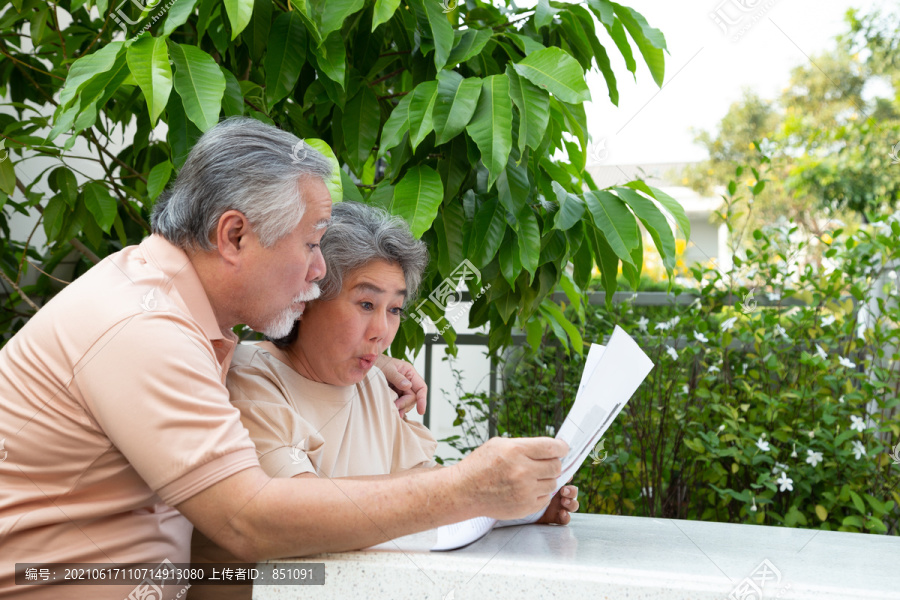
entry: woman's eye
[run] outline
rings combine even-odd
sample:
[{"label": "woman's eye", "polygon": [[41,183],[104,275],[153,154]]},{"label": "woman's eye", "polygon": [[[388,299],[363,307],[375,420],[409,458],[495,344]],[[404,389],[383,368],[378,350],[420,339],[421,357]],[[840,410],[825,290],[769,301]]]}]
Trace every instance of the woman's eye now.
[{"label": "woman's eye", "polygon": [[390,309],[391,314],[395,315],[400,316],[403,314],[404,310],[402,307],[397,307]]},{"label": "woman's eye", "polygon": [[369,302],[361,302],[360,304],[363,309],[366,310],[373,310],[374,306],[373,303]]}]

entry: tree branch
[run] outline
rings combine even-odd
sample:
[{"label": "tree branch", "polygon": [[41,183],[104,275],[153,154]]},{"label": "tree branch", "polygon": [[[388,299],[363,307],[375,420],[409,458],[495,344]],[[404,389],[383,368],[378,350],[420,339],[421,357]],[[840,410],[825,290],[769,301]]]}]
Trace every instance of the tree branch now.
[{"label": "tree branch", "polygon": [[13,280],[9,278],[3,270],[0,270],[0,277],[12,286],[14,290],[18,293],[23,300],[37,312],[40,308],[29,298]]}]

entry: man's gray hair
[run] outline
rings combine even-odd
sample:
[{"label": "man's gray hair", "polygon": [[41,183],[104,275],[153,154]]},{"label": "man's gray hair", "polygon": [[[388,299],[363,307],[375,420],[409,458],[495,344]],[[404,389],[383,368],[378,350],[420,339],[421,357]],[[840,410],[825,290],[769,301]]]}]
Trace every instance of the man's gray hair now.
[{"label": "man's gray hair", "polygon": [[182,249],[212,250],[215,246],[210,240],[216,229],[220,218],[227,210],[236,210],[245,215],[264,246],[271,246],[296,228],[305,210],[305,203],[300,193],[298,182],[302,177],[311,177],[326,181],[332,175],[332,165],[326,157],[292,134],[250,118],[236,117],[224,120],[203,134],[194,146],[171,189],[156,201],[151,218],[151,229]]},{"label": "man's gray hair", "polygon": [[333,205],[330,224],[321,241],[321,249],[326,265],[326,274],[319,283],[322,301],[332,299],[340,293],[344,278],[354,271],[376,260],[381,260],[400,265],[404,275],[407,293],[406,302],[414,298],[422,280],[423,273],[428,263],[427,245],[413,236],[408,225],[403,219],[391,215],[382,209],[357,202],[346,201]]}]

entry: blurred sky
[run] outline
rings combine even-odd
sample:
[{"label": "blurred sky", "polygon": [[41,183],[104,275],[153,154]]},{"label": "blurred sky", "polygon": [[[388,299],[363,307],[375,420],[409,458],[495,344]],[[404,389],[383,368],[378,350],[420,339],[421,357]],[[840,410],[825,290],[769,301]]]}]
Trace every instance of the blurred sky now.
[{"label": "blurred sky", "polygon": [[[731,103],[739,99],[743,88],[749,87],[765,98],[773,98],[787,85],[791,68],[809,62],[809,58],[833,46],[835,36],[845,31],[844,14],[851,7],[868,11],[874,8],[888,9],[897,4],[883,0],[825,0],[821,1],[781,0],[624,0],[624,4],[641,12],[651,25],[663,30],[668,48],[664,87],[659,90],[635,49],[638,70],[636,83],[604,32],[598,31],[604,44],[609,41],[620,96],[618,109],[610,103],[603,77],[594,72],[587,76],[593,100],[588,106],[589,132],[596,142],[589,163],[620,164],[694,161],[706,159],[706,149],[693,143],[694,130],[714,130]],[[727,36],[710,15],[717,14],[725,21],[735,22]],[[755,7],[747,12],[740,12],[741,5]]]}]

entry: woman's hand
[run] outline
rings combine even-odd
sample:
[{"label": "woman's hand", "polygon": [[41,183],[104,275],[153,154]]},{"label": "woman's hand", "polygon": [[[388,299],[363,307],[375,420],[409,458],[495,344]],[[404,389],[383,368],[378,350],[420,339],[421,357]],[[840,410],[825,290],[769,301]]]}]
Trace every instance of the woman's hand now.
[{"label": "woman's hand", "polygon": [[553,498],[543,515],[537,522],[539,524],[554,524],[567,525],[570,521],[570,513],[578,511],[579,503],[577,499],[578,491],[577,487],[570,485],[566,485],[561,488]]},{"label": "woman's hand", "polygon": [[376,366],[382,370],[389,384],[399,396],[394,402],[403,418],[416,405],[418,414],[424,415],[426,407],[427,391],[427,385],[410,363],[381,354],[376,361]]}]

